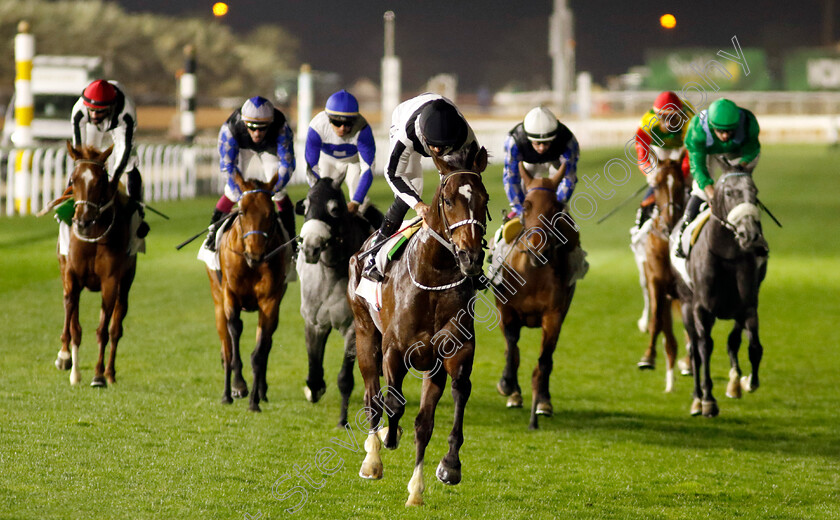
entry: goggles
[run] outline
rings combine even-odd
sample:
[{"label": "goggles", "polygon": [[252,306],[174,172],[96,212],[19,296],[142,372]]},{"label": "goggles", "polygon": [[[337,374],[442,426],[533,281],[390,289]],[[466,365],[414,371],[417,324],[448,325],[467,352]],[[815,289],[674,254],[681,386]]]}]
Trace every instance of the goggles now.
[{"label": "goggles", "polygon": [[245,126],[250,130],[253,130],[262,131],[267,129],[269,125],[268,123],[256,122],[245,122]]},{"label": "goggles", "polygon": [[355,119],[346,119],[328,118],[331,125],[338,127],[345,127],[350,128],[355,124]]}]

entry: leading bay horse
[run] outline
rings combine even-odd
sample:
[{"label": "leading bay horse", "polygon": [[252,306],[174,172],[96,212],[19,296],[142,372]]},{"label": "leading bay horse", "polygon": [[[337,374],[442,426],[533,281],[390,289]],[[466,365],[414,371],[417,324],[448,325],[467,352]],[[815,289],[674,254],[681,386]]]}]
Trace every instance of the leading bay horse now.
[{"label": "leading bay horse", "polygon": [[[415,421],[415,468],[408,485],[409,497],[406,505],[422,505],[425,486],[423,474],[424,455],[433,431],[435,409],[446,385],[447,375],[451,376],[454,405],[454,422],[449,438],[449,450],[438,466],[435,476],[445,484],[455,485],[461,481],[461,465],[459,451],[464,439],[463,430],[464,409],[471,392],[470,378],[474,356],[474,307],[477,294],[471,278],[481,273],[484,256],[484,239],[488,197],[480,175],[487,165],[487,150],[475,146],[448,157],[446,162],[438,156],[432,156],[441,180],[425,217],[424,227],[413,236],[401,257],[388,265],[383,274],[381,308],[378,315],[382,330],[376,327],[374,314],[366,300],[355,294],[364,264],[357,253],[351,260],[348,294],[355,318],[358,364],[365,383],[364,401],[371,427],[365,446],[367,455],[360,469],[360,477],[379,480],[383,474],[380,450],[383,439],[386,448],[396,449],[399,438],[399,421],[404,412],[406,402],[402,395],[403,380],[408,372],[423,379],[419,413]],[[387,394],[382,398],[379,375],[384,374]],[[388,427],[379,430],[384,408],[388,416]]]},{"label": "leading bay horse", "polygon": [[[78,353],[82,332],[79,320],[79,303],[81,290],[101,291],[101,309],[99,326],[96,331],[99,354],[91,386],[104,387],[109,383],[115,383],[115,359],[117,347],[123,333],[123,322],[128,309],[128,295],[136,272],[136,255],[129,254],[130,238],[130,221],[134,208],[127,196],[119,191],[120,174],[109,180],[104,164],[112,152],[113,146],[102,152],[90,147],[74,148],[68,140],[67,147],[70,157],[76,162],[70,178],[75,206],[67,255],[58,254],[64,297],[65,319],[61,337],[62,345],[56,360],[56,368],[70,371],[70,383],[75,385],[80,381]],[[105,346],[111,343],[107,367],[104,363]]]},{"label": "leading bay horse", "polygon": [[[251,359],[254,380],[249,405],[251,411],[260,412],[259,401],[267,401],[266,373],[268,356],[272,346],[272,336],[278,325],[279,306],[287,288],[286,275],[290,260],[290,245],[284,242],[285,235],[277,218],[271,190],[277,183],[277,174],[268,183],[250,179],[246,181],[237,170],[234,179],[242,194],[239,200],[239,210],[228,230],[223,236],[218,248],[220,271],[207,269],[215,306],[215,320],[222,347],[221,352],[222,364],[225,371],[225,380],[222,404],[231,404],[232,397],[241,398],[248,396],[248,387],[242,375],[242,362],[240,356],[240,341],[243,325],[240,315],[242,310],[258,313],[257,341]],[[231,375],[235,378],[231,389]],[[280,253],[269,256],[271,252]]]},{"label": "leading bay horse", "polygon": [[523,230],[513,243],[510,251],[501,267],[503,280],[494,289],[496,304],[501,316],[502,331],[506,342],[506,364],[496,390],[508,397],[508,408],[522,407],[521,389],[518,382],[520,356],[518,343],[522,327],[539,327],[543,330],[539,359],[532,375],[532,402],[529,429],[538,429],[538,415],[552,416],[553,412],[549,387],[549,380],[553,365],[553,356],[562,326],[574,295],[577,279],[582,278],[587,266],[580,248],[578,228],[556,197],[556,189],[565,172],[565,165],[552,176],[545,178],[535,178],[520,168],[526,192],[523,204]]},{"label": "leading bay horse", "polygon": [[655,173],[655,184],[654,189],[655,209],[651,219],[651,229],[643,243],[645,256],[643,267],[645,275],[649,306],[647,329],[649,334],[648,346],[637,366],[641,369],[654,369],[656,354],[656,342],[660,333],[664,334],[664,345],[667,360],[665,392],[672,392],[674,383],[674,368],[677,352],[677,342],[673,330],[672,301],[677,298],[675,282],[675,274],[672,270],[669,252],[669,236],[684,212],[686,189],[686,183],[681,168],[682,159],[661,158]]},{"label": "leading bay horse", "polygon": [[[735,324],[728,338],[728,351],[730,359],[730,378],[726,393],[729,397],[740,398],[742,389],[753,392],[759,387],[758,371],[763,352],[758,333],[758,297],[760,285],[766,275],[768,247],[762,233],[756,187],[750,173],[737,171],[723,174],[714,185],[711,217],[701,231],[687,259],[686,270],[691,281],[690,287],[681,277],[677,276],[677,289],[682,303],[683,321],[690,338],[695,387],[690,414],[711,417],[718,415],[719,408],[712,394],[712,382],[710,374],[710,360],[713,347],[711,331],[716,319],[733,319]],[[745,328],[749,341],[749,356],[752,367],[751,374],[742,378],[738,358],[742,332]]]},{"label": "leading bay horse", "polygon": [[354,369],[356,354],[356,339],[353,315],[347,298],[348,270],[350,257],[359,250],[364,241],[374,230],[371,224],[361,216],[349,214],[345,197],[341,189],[342,177],[338,179],[323,177],[317,180],[310,189],[306,198],[298,203],[297,213],[306,216],[300,231],[301,243],[297,263],[297,269],[300,281],[301,301],[300,311],[305,323],[305,336],[309,369],[304,392],[307,399],[313,403],[318,402],[326,390],[323,363],[327,340],[331,330],[336,329],[344,339],[344,353],[341,370],[338,375],[337,384],[342,399],[339,421],[340,426],[347,424],[347,411],[349,398],[354,386]]}]

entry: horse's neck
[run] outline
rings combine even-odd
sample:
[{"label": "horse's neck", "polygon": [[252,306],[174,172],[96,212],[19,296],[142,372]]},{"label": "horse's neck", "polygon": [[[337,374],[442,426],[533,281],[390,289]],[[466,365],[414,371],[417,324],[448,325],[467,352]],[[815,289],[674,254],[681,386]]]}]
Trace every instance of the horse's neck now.
[{"label": "horse's neck", "polygon": [[720,258],[727,259],[732,259],[738,257],[743,253],[733,232],[726,227],[719,216],[713,213],[713,217],[706,225],[708,248],[711,253]]},{"label": "horse's neck", "polygon": [[438,230],[428,229],[422,228],[414,237],[415,243],[414,247],[416,260],[418,264],[427,264],[439,271],[444,271],[457,268],[457,263],[450,249],[441,244],[439,240],[433,236],[432,231],[438,234],[442,239],[446,240],[445,234]]}]

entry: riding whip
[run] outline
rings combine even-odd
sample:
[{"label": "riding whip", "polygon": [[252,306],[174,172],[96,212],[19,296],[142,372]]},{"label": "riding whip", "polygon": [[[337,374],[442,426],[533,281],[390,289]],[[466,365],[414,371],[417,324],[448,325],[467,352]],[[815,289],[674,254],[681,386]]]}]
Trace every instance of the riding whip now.
[{"label": "riding whip", "polygon": [[211,229],[217,229],[225,222],[236,214],[235,212],[231,212],[226,216],[221,219],[215,223],[212,224],[180,244],[176,246],[176,251],[181,249],[190,243],[203,235]]},{"label": "riding whip", "polygon": [[779,220],[776,219],[776,218],[770,211],[760,200],[756,199],[757,203],[761,209],[765,211],[772,220],[781,228],[783,227]]},{"label": "riding whip", "polygon": [[637,189],[634,193],[620,203],[608,213],[597,221],[596,223],[599,224],[618,211],[622,207],[629,202],[637,197],[641,193],[648,188],[648,184],[644,184]]}]

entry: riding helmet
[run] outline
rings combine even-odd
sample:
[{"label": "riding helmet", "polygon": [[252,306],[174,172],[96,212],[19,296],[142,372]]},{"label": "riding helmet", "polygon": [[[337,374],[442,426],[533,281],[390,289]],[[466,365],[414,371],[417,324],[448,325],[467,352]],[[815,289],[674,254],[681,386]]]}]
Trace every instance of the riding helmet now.
[{"label": "riding helmet", "polygon": [[559,122],[552,112],[548,108],[542,107],[536,107],[529,111],[523,122],[523,126],[529,140],[540,142],[549,141],[553,140],[557,133],[559,128]]},{"label": "riding helmet", "polygon": [[709,125],[713,128],[719,130],[731,130],[736,127],[740,118],[740,110],[734,102],[726,98],[722,98],[715,101],[710,105],[708,110],[709,120]]},{"label": "riding helmet", "polygon": [[359,105],[356,98],[346,90],[342,89],[329,97],[326,103],[325,111],[331,119],[345,120],[351,120],[355,118],[359,115]]},{"label": "riding helmet", "polygon": [[274,113],[274,108],[270,101],[260,96],[256,96],[247,100],[243,105],[241,109],[241,117],[244,122],[249,123],[257,123],[268,124],[273,121]]},{"label": "riding helmet", "polygon": [[461,145],[466,141],[468,130],[467,123],[452,104],[442,99],[436,99],[425,106],[420,115],[421,128],[427,145],[444,148],[449,148]]},{"label": "riding helmet", "polygon": [[95,80],[86,87],[82,94],[83,104],[88,107],[95,109],[103,109],[109,107],[115,100],[117,95],[116,88],[110,83],[104,80]]},{"label": "riding helmet", "polygon": [[657,96],[653,105],[653,109],[658,112],[664,109],[670,109],[674,108],[678,109],[682,109],[683,103],[677,94],[672,91],[664,91]]}]

